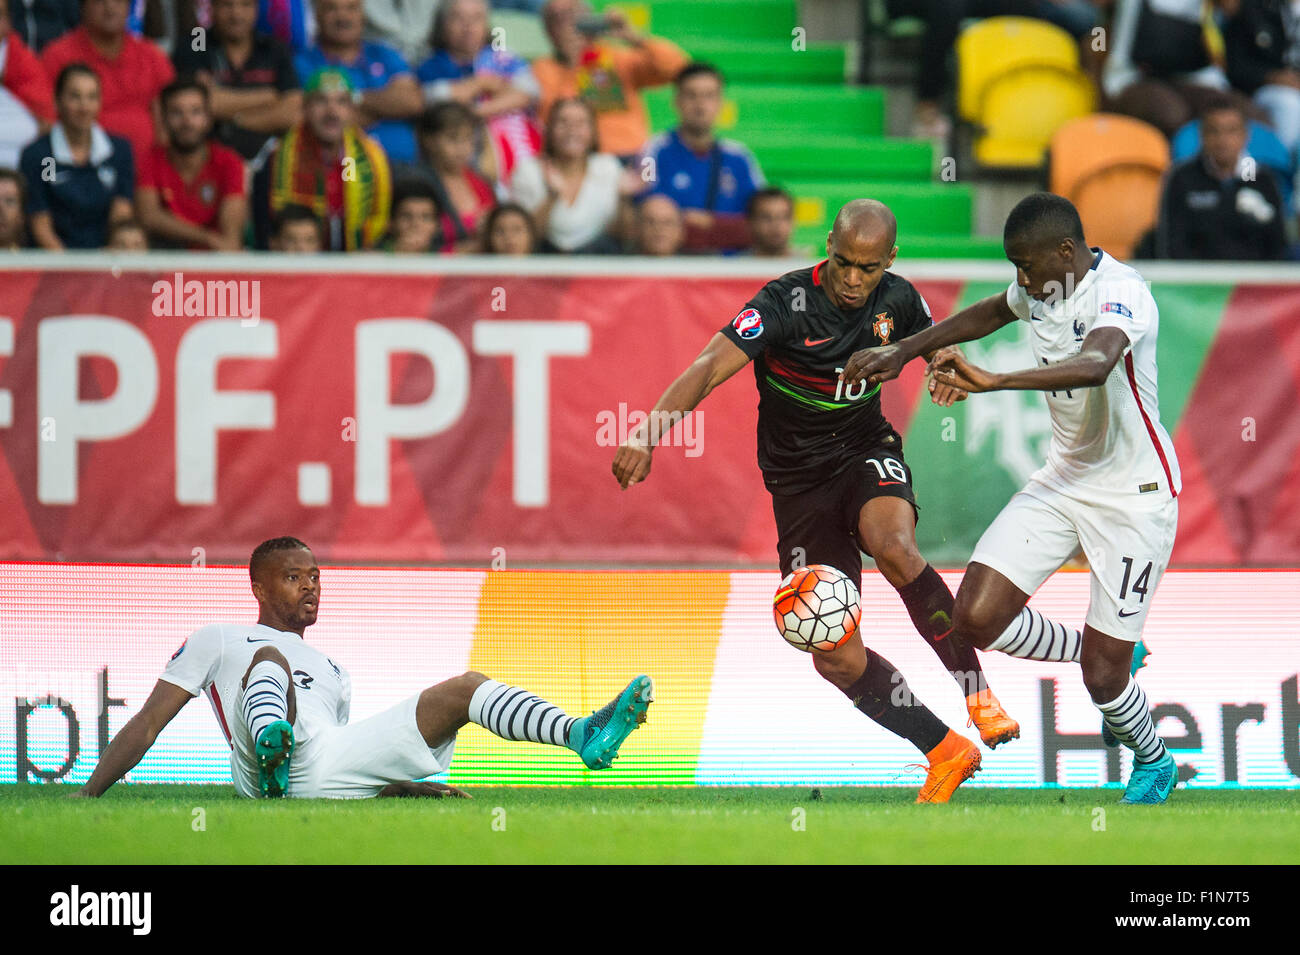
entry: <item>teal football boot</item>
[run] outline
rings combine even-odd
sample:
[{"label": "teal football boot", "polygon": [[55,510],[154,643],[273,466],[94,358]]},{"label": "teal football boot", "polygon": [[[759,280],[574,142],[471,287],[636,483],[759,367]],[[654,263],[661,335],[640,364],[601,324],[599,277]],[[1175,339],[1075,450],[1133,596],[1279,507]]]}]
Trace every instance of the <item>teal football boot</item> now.
[{"label": "teal football boot", "polygon": [[292,725],[285,720],[277,720],[263,729],[256,740],[255,751],[258,768],[258,783],[261,796],[277,798],[286,796],[289,783],[289,770],[295,743]]},{"label": "teal football boot", "polygon": [[1157,804],[1164,803],[1176,785],[1178,774],[1176,762],[1167,750],[1164,758],[1151,763],[1145,763],[1135,760],[1133,771],[1120,802],[1124,804]]},{"label": "teal football boot", "polygon": [[617,697],[604,707],[587,717],[576,719],[570,730],[568,744],[580,756],[587,767],[596,770],[609,768],[626,738],[646,719],[649,702],[653,702],[653,683],[650,677],[641,675],[631,681]]}]

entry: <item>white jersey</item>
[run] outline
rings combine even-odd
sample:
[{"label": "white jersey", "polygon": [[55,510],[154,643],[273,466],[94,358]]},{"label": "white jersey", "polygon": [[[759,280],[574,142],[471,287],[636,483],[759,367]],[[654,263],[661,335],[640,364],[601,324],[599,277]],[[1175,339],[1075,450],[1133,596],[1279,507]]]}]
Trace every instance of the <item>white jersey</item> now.
[{"label": "white jersey", "polygon": [[1046,465],[1030,478],[1077,500],[1142,508],[1175,499],[1181,488],[1181,477],[1171,440],[1159,420],[1157,393],[1157,356],[1158,308],[1139,272],[1098,250],[1092,268],[1067,297],[1049,303],[1032,299],[1013,281],[1005,297],[1011,310],[1030,325],[1032,351],[1037,365],[1055,364],[1077,355],[1087,334],[1098,327],[1117,327],[1128,335],[1129,344],[1101,387],[1046,392],[1053,432]]},{"label": "white jersey", "polygon": [[240,760],[245,768],[252,764],[253,740],[241,713],[243,680],[256,651],[269,645],[283,654],[293,671],[296,705],[294,726],[297,743],[306,744],[325,729],[348,723],[352,682],[346,672],[296,633],[282,632],[263,625],[213,624],[195,631],[170,659],[160,678],[195,695],[206,692],[222,730],[232,748],[232,764]]}]

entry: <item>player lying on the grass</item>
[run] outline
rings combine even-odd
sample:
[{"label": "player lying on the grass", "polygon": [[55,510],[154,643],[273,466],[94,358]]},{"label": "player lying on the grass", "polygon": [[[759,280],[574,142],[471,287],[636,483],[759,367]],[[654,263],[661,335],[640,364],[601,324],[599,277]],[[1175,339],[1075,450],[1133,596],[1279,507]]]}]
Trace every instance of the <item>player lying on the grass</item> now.
[{"label": "player lying on the grass", "polygon": [[608,769],[627,736],[644,720],[654,690],[649,676],[638,676],[609,704],[587,717],[575,718],[529,692],[471,671],[438,684],[375,716],[349,724],[351,682],[347,672],[304,640],[304,631],[317,620],[320,595],[319,568],[308,546],[293,537],[265,540],[253,552],[249,570],[260,613],[256,625],[213,624],[194,632],[171,658],[145,705],[112,740],[79,795],[99,796],[141,760],[161,731],[188,701],[205,690],[232,751],[231,766],[236,791],[241,795],[346,798],[419,795],[466,795],[453,787],[420,780],[448,769],[458,729],[471,721],[507,740],[524,740],[572,749],[590,769]]},{"label": "player lying on the grass", "polygon": [[[898,591],[918,632],[962,688],[970,716],[989,747],[1019,736],[1019,728],[989,690],[977,657],[971,647],[948,640],[954,599],[946,583],[919,553],[914,535],[918,512],[900,437],[880,412],[880,388],[842,388],[835,377],[843,364],[858,349],[908,337],[932,325],[928,307],[912,284],[888,271],[897,254],[895,217],[883,203],[862,199],[847,203],[839,212],[827,239],[827,260],[768,282],[667,389],[641,427],[616,452],[612,470],[624,489],[648,477],[659,423],[675,421],[752,360],[759,394],[758,461],[775,510],[781,573],[787,576],[797,564],[829,564],[847,575],[861,590],[862,550],[873,556],[882,575]],[[816,671],[876,722],[917,746],[929,759],[929,775],[917,801],[941,802],[980,766],[979,748],[950,729],[912,695],[894,665],[854,637],[833,651],[813,653]],[[941,385],[940,394],[965,397],[954,389]]]},{"label": "player lying on the grass", "polygon": [[[1024,198],[1011,212],[1004,228],[1004,248],[1017,273],[1006,292],[983,300],[910,339],[855,355],[845,367],[844,380],[879,382],[896,376],[907,361],[938,348],[929,365],[935,387],[955,386],[969,392],[1016,389],[1045,391],[1054,429],[1047,462],[1012,499],[980,539],[957,594],[952,639],[1030,659],[1080,662],[1085,684],[1109,734],[1134,750],[1135,764],[1122,802],[1164,803],[1176,783],[1177,767],[1156,731],[1145,695],[1133,677],[1145,651],[1139,645],[1147,609],[1169,561],[1176,531],[1180,474],[1172,444],[1158,417],[1157,374],[1158,307],[1138,272],[1086,244],[1078,213],[1067,199],[1041,192]],[[1029,596],[1081,546],[1091,568],[1090,602],[1082,632],[1047,620],[1027,605]],[[973,365],[952,345],[982,337],[1015,320],[1028,321],[1034,357],[1041,367],[997,375]],[[935,401],[950,405],[950,393],[935,391]]]}]

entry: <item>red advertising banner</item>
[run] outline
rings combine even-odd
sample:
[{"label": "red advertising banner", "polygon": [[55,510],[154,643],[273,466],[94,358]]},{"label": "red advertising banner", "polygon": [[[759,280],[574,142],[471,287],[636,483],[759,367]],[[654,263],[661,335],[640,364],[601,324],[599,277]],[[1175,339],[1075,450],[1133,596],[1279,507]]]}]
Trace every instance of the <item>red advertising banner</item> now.
[{"label": "red advertising banner", "polygon": [[658,452],[649,484],[623,493],[609,471],[615,449],[664,387],[763,283],[755,280],[280,274],[51,272],[7,274],[8,349],[0,349],[0,381],[9,405],[0,434],[0,550],[6,557],[116,560],[243,559],[259,540],[286,532],[304,538],[330,560],[589,561],[764,561],[774,545],[770,509],[755,462],[755,392],[747,381],[719,391],[705,408],[681,422]]},{"label": "red advertising banner", "polygon": [[[280,260],[245,256],[223,273],[208,259],[169,256],[138,268],[9,264],[0,273],[0,558],[108,561],[244,561],[257,541],[285,533],[305,538],[328,561],[444,562],[501,567],[537,562],[773,565],[776,531],[755,458],[756,390],[746,369],[671,430],[644,485],[621,491],[609,470],[615,449],[673,379],[770,276],[759,263],[663,266],[658,272],[620,261],[618,275],[531,260],[520,274],[485,273],[492,263],[458,265],[456,274],[414,274],[389,257],[330,274],[315,259],[298,271],[270,271]],[[1300,564],[1300,419],[1293,413],[1300,385],[1300,285],[1186,285],[1197,273],[1154,288],[1161,305],[1161,412],[1176,444],[1187,484],[1175,561],[1185,565]],[[1039,460],[1046,409],[1017,405],[1004,415],[983,395],[980,420],[925,413],[919,361],[884,389],[885,413],[903,434],[925,506],[923,551],[941,566],[962,566],[981,530],[1023,479],[1021,463]],[[1008,270],[952,271],[911,277],[939,317],[1006,284]],[[1006,356],[1018,365],[1023,343],[1006,342]]]}]

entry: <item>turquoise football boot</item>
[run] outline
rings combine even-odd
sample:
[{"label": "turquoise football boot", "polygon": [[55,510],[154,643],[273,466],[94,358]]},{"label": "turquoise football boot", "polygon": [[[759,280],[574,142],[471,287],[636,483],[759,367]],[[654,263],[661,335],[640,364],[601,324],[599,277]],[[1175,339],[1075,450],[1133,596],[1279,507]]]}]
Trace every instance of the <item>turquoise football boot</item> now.
[{"label": "turquoise football boot", "polygon": [[1164,803],[1176,785],[1178,774],[1176,762],[1167,750],[1164,758],[1151,763],[1145,763],[1135,760],[1133,771],[1120,802],[1124,804],[1157,804]]},{"label": "turquoise football boot", "polygon": [[642,675],[631,681],[617,697],[604,707],[587,717],[576,719],[570,730],[568,744],[580,756],[587,767],[596,770],[609,768],[626,738],[646,719],[649,702],[653,702],[653,683],[650,677]]},{"label": "turquoise football boot", "polygon": [[256,740],[255,751],[258,767],[258,783],[260,794],[271,799],[286,796],[289,783],[289,771],[295,743],[292,725],[285,720],[277,720],[263,729]]},{"label": "turquoise football boot", "polygon": [[[1134,648],[1131,665],[1131,675],[1135,677],[1138,671],[1146,665],[1145,660],[1151,653],[1146,647],[1144,642],[1140,639]],[[1119,741],[1110,730],[1103,717],[1101,735],[1103,743],[1110,748],[1118,747]]]}]

